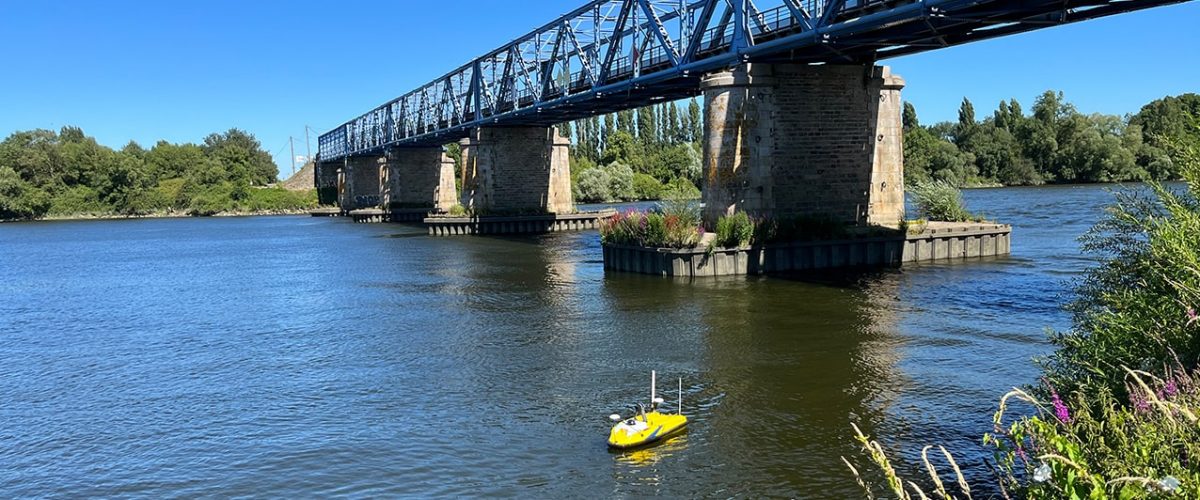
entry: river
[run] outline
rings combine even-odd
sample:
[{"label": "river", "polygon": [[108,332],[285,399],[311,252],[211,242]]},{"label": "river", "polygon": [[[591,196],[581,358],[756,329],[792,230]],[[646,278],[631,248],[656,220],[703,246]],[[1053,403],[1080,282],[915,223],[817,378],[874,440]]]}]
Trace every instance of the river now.
[{"label": "river", "polygon": [[[0,315],[0,496],[454,496],[781,496],[840,499],[860,494],[839,456],[867,466],[852,439],[852,421],[880,440],[902,467],[911,469],[923,444],[946,444],[973,478],[987,477],[981,440],[1001,395],[1015,385],[1037,382],[1033,357],[1049,353],[1045,330],[1070,325],[1060,306],[1088,261],[1076,241],[1113,198],[1104,185],[970,190],[965,193],[969,207],[1014,226],[1012,257],[917,266],[838,279],[739,278],[684,281],[603,272],[597,232],[536,236],[431,238],[415,227],[296,216],[0,224],[0,273],[7,289]],[[656,448],[622,455],[606,451],[607,415],[627,403],[647,400],[650,370],[656,370],[670,406],[682,376],[684,413],[690,417],[690,432]]]}]

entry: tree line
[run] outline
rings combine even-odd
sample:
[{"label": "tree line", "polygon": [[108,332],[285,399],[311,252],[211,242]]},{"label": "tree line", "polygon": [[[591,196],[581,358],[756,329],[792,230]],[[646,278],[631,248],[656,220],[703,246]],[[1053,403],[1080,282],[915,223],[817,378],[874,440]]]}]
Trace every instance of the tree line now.
[{"label": "tree line", "polygon": [[224,212],[288,210],[313,206],[316,201],[313,193],[295,193],[281,189],[262,189],[277,180],[277,166],[254,136],[237,128],[207,136],[200,144],[174,144],[161,140],[148,150],[132,141],[118,151],[99,144],[77,127],[67,126],[58,131],[36,130],[15,132],[0,143],[0,219],[32,219],[50,216],[101,215],[142,215],[170,212],[209,215]]},{"label": "tree line", "polygon": [[1076,183],[1179,180],[1181,173],[1168,145],[1173,143],[1200,144],[1200,133],[1188,125],[1192,116],[1200,116],[1200,95],[1190,94],[1159,99],[1146,105],[1136,114],[1125,117],[1101,114],[1083,114],[1065,100],[1062,92],[1046,91],[1034,101],[1030,114],[1026,114],[1017,100],[1001,101],[992,115],[978,120],[972,101],[962,100],[957,122],[944,122],[929,126],[920,125],[915,107],[906,101],[903,108],[905,171],[907,184],[929,180],[941,180],[960,186],[997,185],[1035,185],[1047,183]]}]

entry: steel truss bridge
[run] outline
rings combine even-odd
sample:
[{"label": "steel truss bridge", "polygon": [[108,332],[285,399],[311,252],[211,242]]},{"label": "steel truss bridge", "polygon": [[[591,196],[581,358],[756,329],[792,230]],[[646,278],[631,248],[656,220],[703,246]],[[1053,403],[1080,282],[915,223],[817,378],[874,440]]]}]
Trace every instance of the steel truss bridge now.
[{"label": "steel truss bridge", "polygon": [[747,0],[595,0],[319,137],[320,161],[329,161],[357,155],[377,154],[386,148],[442,145],[466,136],[470,129],[482,126],[546,126],[599,114],[697,95],[701,76],[745,62],[827,64],[848,63],[865,64],[888,58],[1183,1],[1174,0]]}]

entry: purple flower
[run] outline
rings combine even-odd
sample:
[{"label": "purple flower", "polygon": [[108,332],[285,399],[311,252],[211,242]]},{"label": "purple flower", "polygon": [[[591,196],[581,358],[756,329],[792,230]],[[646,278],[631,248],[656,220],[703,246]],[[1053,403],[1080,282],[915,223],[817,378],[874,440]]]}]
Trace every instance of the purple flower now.
[{"label": "purple flower", "polygon": [[1150,411],[1150,406],[1148,402],[1141,392],[1133,389],[1130,393],[1130,402],[1138,413],[1144,413]]},{"label": "purple flower", "polygon": [[1169,379],[1164,387],[1164,393],[1168,396],[1174,396],[1179,392],[1178,387],[1174,379]]},{"label": "purple flower", "polygon": [[1196,310],[1192,307],[1188,307],[1186,313],[1187,321],[1186,325],[1189,326],[1198,321],[1200,321],[1200,317],[1198,317]]},{"label": "purple flower", "polygon": [[1055,416],[1063,423],[1071,423],[1071,418],[1070,413],[1068,408],[1057,393],[1052,391],[1052,400]]}]

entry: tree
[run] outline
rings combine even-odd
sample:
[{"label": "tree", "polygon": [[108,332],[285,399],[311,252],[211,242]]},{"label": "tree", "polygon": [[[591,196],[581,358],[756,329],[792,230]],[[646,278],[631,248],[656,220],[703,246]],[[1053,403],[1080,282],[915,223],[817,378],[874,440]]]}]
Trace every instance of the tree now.
[{"label": "tree", "polygon": [[183,178],[190,169],[197,168],[205,162],[205,154],[202,148],[193,144],[174,144],[164,141],[160,141],[145,154],[145,162],[155,179]]},{"label": "tree", "polygon": [[955,144],[961,146],[969,139],[971,134],[975,131],[977,124],[973,105],[970,100],[964,97],[958,113],[958,120],[953,133],[953,139]]},{"label": "tree", "polygon": [[15,170],[9,167],[0,167],[0,219],[31,219],[38,218],[46,214],[51,205],[50,197],[43,191],[22,178]]},{"label": "tree", "polygon": [[906,131],[920,126],[915,107],[912,103],[907,101],[903,103],[902,120],[903,127]]},{"label": "tree", "polygon": [[637,136],[642,145],[651,145],[657,143],[657,125],[653,106],[642,107],[637,109],[638,134]]},{"label": "tree", "polygon": [[634,120],[633,110],[624,110],[616,113],[616,130],[628,133],[631,137],[637,135]]},{"label": "tree", "polygon": [[643,148],[627,131],[620,130],[608,137],[604,153],[601,158],[601,163],[606,164],[621,162],[626,162],[629,164],[642,165]]},{"label": "tree", "polygon": [[693,97],[689,103],[688,113],[689,119],[689,141],[694,142],[702,141],[703,137],[701,112],[698,100]]},{"label": "tree", "polygon": [[248,184],[263,185],[277,181],[278,170],[269,153],[263,150],[260,143],[253,135],[235,128],[221,134],[211,134],[205,138],[203,148],[207,156],[218,159],[230,173],[229,179]]},{"label": "tree", "polygon": [[675,103],[669,103],[667,110],[667,141],[673,144],[687,141],[683,136],[680,122],[678,108]]}]

